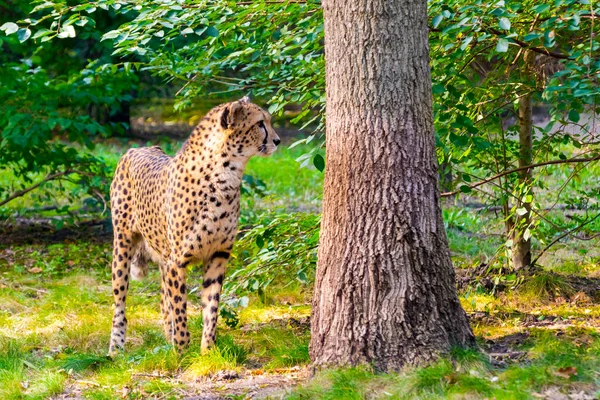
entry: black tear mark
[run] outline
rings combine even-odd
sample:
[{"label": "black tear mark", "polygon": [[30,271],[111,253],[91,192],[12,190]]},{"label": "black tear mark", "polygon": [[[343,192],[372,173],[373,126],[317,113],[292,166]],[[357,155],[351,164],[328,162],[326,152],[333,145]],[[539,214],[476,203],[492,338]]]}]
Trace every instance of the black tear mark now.
[{"label": "black tear mark", "polygon": [[223,128],[227,128],[228,126],[229,107],[225,107],[225,108],[221,116],[221,125]]},{"label": "black tear mark", "polygon": [[227,259],[229,258],[230,254],[229,252],[219,251],[217,251],[212,255],[211,260],[218,258],[222,258]]},{"label": "black tear mark", "polygon": [[260,128],[264,129],[263,130],[265,135],[262,144],[265,145],[267,144],[268,133],[263,121],[261,121],[259,122]]}]

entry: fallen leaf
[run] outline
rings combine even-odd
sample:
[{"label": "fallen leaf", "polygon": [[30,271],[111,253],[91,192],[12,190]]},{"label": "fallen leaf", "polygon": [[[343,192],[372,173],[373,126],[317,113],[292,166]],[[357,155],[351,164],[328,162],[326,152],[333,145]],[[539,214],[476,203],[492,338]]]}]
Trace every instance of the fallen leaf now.
[{"label": "fallen leaf", "polygon": [[455,375],[453,374],[448,375],[444,376],[444,378],[448,384],[452,384],[456,383],[457,380]]},{"label": "fallen leaf", "polygon": [[28,272],[35,274],[41,273],[43,270],[39,267],[34,267],[29,269],[28,268]]},{"label": "fallen leaf", "polygon": [[554,375],[567,379],[570,379],[572,375],[573,376],[577,375],[577,370],[575,367],[569,366],[570,367],[566,367],[560,368],[554,372]]}]

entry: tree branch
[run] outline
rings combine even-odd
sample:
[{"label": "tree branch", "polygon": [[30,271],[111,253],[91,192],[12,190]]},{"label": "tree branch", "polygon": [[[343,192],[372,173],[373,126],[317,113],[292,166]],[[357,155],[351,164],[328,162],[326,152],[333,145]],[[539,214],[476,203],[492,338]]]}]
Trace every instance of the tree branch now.
[{"label": "tree branch", "polygon": [[1,201],[0,202],[0,207],[15,199],[24,195],[34,190],[43,184],[52,180],[75,173],[85,176],[91,177],[96,175],[94,175],[84,171],[69,169],[65,170],[65,171],[52,174],[48,174],[44,179],[33,185],[24,189],[16,191],[7,198]]},{"label": "tree branch", "polygon": [[[511,38],[516,44],[523,48],[528,49],[534,52],[559,59],[567,59],[571,60],[573,58],[567,55],[561,53],[553,52],[549,51],[549,50],[532,46],[526,42],[520,40],[515,38]],[[504,36],[504,33],[494,28],[487,28],[486,30],[489,32],[499,36]]]},{"label": "tree branch", "polygon": [[[598,156],[587,158],[574,158],[563,160],[553,160],[535,164],[528,165],[499,173],[491,177],[467,186],[472,189],[497,179],[503,176],[529,169],[536,168],[544,166],[556,164],[575,163],[582,163],[587,162],[596,161],[600,160],[600,155],[596,155]],[[461,192],[461,190],[456,190],[454,191],[441,193],[441,197],[447,197],[455,195]]]},{"label": "tree branch", "polygon": [[47,182],[62,176],[67,175],[75,171],[69,169],[62,172],[47,175],[43,180],[29,187],[15,192],[7,198],[1,201],[0,202],[0,207],[16,198],[24,195],[35,189],[41,185]]}]

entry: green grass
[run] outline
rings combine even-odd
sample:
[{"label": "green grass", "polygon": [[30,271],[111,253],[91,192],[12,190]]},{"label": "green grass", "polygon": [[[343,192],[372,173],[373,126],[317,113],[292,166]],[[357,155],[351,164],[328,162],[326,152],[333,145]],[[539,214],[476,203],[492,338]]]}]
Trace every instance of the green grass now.
[{"label": "green grass", "polygon": [[[0,269],[0,399],[43,398],[73,390],[80,391],[85,398],[112,398],[127,389],[137,396],[161,393],[177,393],[199,377],[212,375],[222,370],[241,371],[251,367],[267,370],[308,364],[308,326],[288,326],[285,321],[291,318],[301,319],[307,315],[307,306],[266,305],[256,299],[239,315],[244,324],[234,330],[220,323],[216,347],[206,355],[200,355],[201,311],[196,297],[191,296],[189,310],[190,328],[193,338],[190,348],[182,355],[177,354],[163,337],[159,311],[159,283],[157,271],[152,271],[148,279],[142,282],[132,282],[128,298],[128,339],[126,351],[112,359],[106,357],[112,316],[112,299],[110,285],[108,243],[80,243],[18,246],[0,249],[0,255],[10,261]],[[262,325],[254,327],[255,321],[260,321]]]},{"label": "green grass", "polygon": [[[224,370],[242,374],[249,369],[276,374],[296,365],[305,366],[310,362],[308,354],[309,331],[307,321],[310,311],[305,293],[290,288],[274,293],[267,302],[253,297],[248,308],[241,311],[239,327],[231,328],[219,323],[217,346],[207,355],[200,355],[199,342],[202,327],[197,298],[190,298],[190,327],[193,337],[190,349],[178,356],[163,338],[158,307],[158,275],[153,270],[146,282],[132,282],[128,304],[129,334],[126,352],[111,359],[106,357],[111,317],[111,303],[108,243],[77,243],[19,246],[9,249],[10,265],[3,265],[0,273],[0,399],[45,398],[72,390],[88,398],[113,398],[126,392],[133,397],[155,396],[178,397],[193,390],[197,377],[211,376]],[[600,386],[600,336],[594,326],[600,326],[600,306],[590,302],[582,304],[554,302],[529,290],[514,291],[500,296],[472,293],[461,298],[466,311],[488,312],[488,320],[472,322],[475,332],[481,340],[501,340],[508,335],[527,332],[530,337],[510,350],[527,354],[523,360],[500,367],[490,363],[489,358],[479,353],[456,351],[453,356],[428,367],[403,371],[399,374],[375,374],[365,368],[324,371],[290,394],[290,398],[361,399],[368,398],[527,398],[555,387],[565,393],[579,392],[596,393]],[[566,328],[526,327],[527,314],[541,321],[546,315],[566,323]],[[534,287],[554,287],[561,282],[544,277],[542,282],[534,281]],[[28,272],[35,266],[41,266],[42,272]],[[8,257],[5,248],[0,250],[3,257]]]},{"label": "green grass", "polygon": [[[586,392],[589,396],[599,394],[600,372],[600,335],[596,332],[587,331],[571,332],[560,336],[553,332],[542,330],[534,331],[530,338],[520,348],[527,356],[526,362],[512,364],[506,367],[496,367],[483,354],[472,351],[456,351],[451,357],[424,368],[410,369],[397,374],[375,374],[365,368],[357,368],[323,371],[310,382],[294,391],[289,399],[362,399],[366,398],[379,399],[391,398],[404,399],[488,398],[501,399],[528,399],[553,388],[565,395]],[[587,339],[586,346],[582,346],[580,341],[583,336]]]}]

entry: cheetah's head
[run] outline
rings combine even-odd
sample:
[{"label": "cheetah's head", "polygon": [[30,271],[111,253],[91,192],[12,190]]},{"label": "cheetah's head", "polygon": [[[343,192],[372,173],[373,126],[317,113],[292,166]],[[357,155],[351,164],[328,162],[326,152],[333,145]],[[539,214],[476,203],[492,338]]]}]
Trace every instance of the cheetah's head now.
[{"label": "cheetah's head", "polygon": [[277,146],[281,141],[271,124],[271,115],[267,112],[255,104],[251,103],[247,96],[239,100],[229,103],[224,106],[221,114],[220,121],[222,127],[229,136],[229,141],[233,146],[238,154],[250,157],[254,155],[269,156],[277,149]]}]

